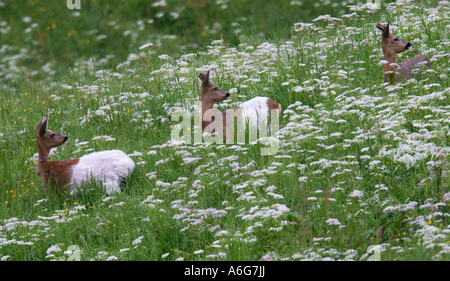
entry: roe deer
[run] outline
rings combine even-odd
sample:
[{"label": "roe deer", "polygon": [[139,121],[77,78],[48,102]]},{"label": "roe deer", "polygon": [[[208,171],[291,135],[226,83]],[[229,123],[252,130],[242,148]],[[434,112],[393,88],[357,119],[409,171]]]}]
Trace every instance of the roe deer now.
[{"label": "roe deer", "polygon": [[384,64],[384,81],[392,84],[405,78],[410,80],[416,73],[413,71],[423,72],[423,65],[430,66],[429,62],[430,62],[429,58],[425,55],[418,55],[403,62],[396,63],[397,54],[406,51],[411,45],[411,43],[398,38],[390,33],[389,23],[385,26],[379,23],[375,26],[382,31],[382,40],[381,40],[384,56],[387,63]]},{"label": "roe deer", "polygon": [[[271,113],[279,115],[281,110],[280,104],[267,97],[256,97],[248,101],[244,102],[240,105],[240,111],[235,110],[230,112],[234,114],[231,118],[238,118],[244,122],[243,125],[245,129],[246,122],[249,122],[249,126],[253,126],[255,128],[261,128],[261,124],[269,119]],[[200,72],[199,77],[202,82],[201,88],[201,92],[202,110],[201,108],[202,131],[209,131],[208,125],[214,122],[215,118],[213,115],[211,118],[204,118],[206,113],[213,108],[214,103],[223,101],[229,98],[230,94],[220,89],[210,82],[209,78],[210,74],[210,70],[205,74]],[[228,132],[227,134],[227,128],[226,123],[228,110],[220,113],[222,118],[223,128],[223,137],[225,141],[228,135],[235,135]],[[242,116],[237,116],[235,112],[241,112]]]},{"label": "roe deer", "polygon": [[51,190],[58,194],[61,191],[67,190],[71,191],[77,188],[81,188],[87,185],[91,179],[101,183],[107,194],[114,192],[120,192],[120,183],[134,170],[134,162],[123,151],[115,150],[96,152],[83,156],[79,159],[55,161],[48,161],[48,156],[51,148],[56,147],[66,142],[69,137],[52,132],[46,128],[48,119],[41,118],[36,129],[36,133],[38,152],[38,158],[36,171],[41,180],[44,193],[48,191],[50,186]]}]

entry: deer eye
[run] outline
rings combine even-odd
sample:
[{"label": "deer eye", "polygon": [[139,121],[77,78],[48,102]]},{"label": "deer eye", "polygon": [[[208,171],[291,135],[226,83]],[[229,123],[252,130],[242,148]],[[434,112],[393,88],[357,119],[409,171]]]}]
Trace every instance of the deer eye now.
[{"label": "deer eye", "polygon": [[394,41],[399,41],[399,39],[397,38],[395,38]]},{"label": "deer eye", "polygon": [[216,86],[213,90],[217,91],[218,89]]},{"label": "deer eye", "polygon": [[56,135],[56,133],[54,133],[49,136],[52,138],[54,138]]}]

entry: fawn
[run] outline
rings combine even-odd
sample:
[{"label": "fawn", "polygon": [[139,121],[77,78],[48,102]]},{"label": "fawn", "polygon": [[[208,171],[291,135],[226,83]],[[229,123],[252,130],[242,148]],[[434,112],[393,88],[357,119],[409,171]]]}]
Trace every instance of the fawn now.
[{"label": "fawn", "polygon": [[[280,104],[267,97],[256,97],[248,101],[242,103],[240,107],[242,116],[233,115],[232,118],[238,118],[238,120],[242,120],[244,128],[247,121],[249,122],[249,126],[252,126],[256,128],[260,128],[262,123],[268,121],[271,113],[279,115],[281,108]],[[215,118],[213,115],[211,118],[206,118],[205,114],[214,107],[214,103],[223,101],[229,98],[230,94],[216,87],[209,79],[210,71],[205,74],[200,72],[199,77],[202,82],[201,88],[201,92],[202,110],[201,108],[202,131],[207,131],[211,132],[214,130],[210,130],[209,125],[214,122]],[[227,129],[226,123],[228,110],[221,113],[223,126],[223,137],[225,141],[228,135],[232,135]],[[236,109],[231,113],[237,113]]]},{"label": "fawn", "polygon": [[418,69],[420,73],[424,64],[430,67],[430,59],[425,55],[418,55],[403,62],[396,63],[397,54],[406,51],[411,45],[411,43],[398,38],[390,33],[389,23],[385,26],[379,23],[375,26],[382,31],[382,40],[381,40],[384,56],[387,63],[384,64],[384,81],[392,84],[405,78],[410,79],[416,74],[414,70]]},{"label": "fawn", "polygon": [[36,171],[41,180],[44,191],[51,190],[57,194],[61,191],[67,190],[72,191],[77,188],[86,187],[91,179],[101,182],[107,194],[115,192],[120,192],[120,183],[134,170],[134,162],[124,152],[117,150],[113,150],[96,152],[83,156],[78,159],[55,161],[48,161],[50,149],[65,143],[69,137],[55,133],[47,129],[48,119],[42,117],[36,128],[36,133],[38,152],[38,158]]}]

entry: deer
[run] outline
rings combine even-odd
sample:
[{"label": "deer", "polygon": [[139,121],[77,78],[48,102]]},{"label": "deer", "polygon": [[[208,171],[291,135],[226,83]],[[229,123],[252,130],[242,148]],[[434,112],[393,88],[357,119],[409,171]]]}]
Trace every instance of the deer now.
[{"label": "deer", "polygon": [[[224,140],[228,140],[231,133],[227,127],[227,118],[229,113],[233,113],[240,112],[241,116],[233,115],[232,118],[236,118],[243,121],[244,130],[247,123],[256,128],[260,128],[263,123],[270,119],[271,114],[275,114],[279,115],[281,111],[281,105],[270,98],[258,96],[248,101],[242,103],[239,107],[240,111],[236,111],[237,107],[232,111],[226,111],[220,112],[222,119],[223,136]],[[198,78],[202,81],[201,88],[201,110],[202,132],[214,132],[214,125],[211,131],[210,125],[215,121],[216,116],[209,116],[208,111],[213,109],[215,103],[218,103],[228,99],[231,95],[227,92],[220,89],[211,82],[209,78],[210,76],[210,70],[206,73],[200,73]]]},{"label": "deer", "polygon": [[389,25],[389,21],[386,26],[379,23],[375,26],[382,31],[382,37],[381,41],[382,49],[386,63],[384,65],[384,81],[393,84],[404,79],[411,79],[415,74],[417,68],[420,74],[423,70],[423,65],[430,67],[430,60],[428,56],[424,55],[418,55],[403,62],[396,63],[397,55],[407,50],[411,47],[411,43],[401,39],[391,34]]},{"label": "deer", "polygon": [[50,150],[67,142],[68,136],[56,133],[47,129],[48,118],[42,117],[38,123],[35,131],[38,150],[38,158],[36,166],[36,173],[40,177],[43,189],[46,194],[50,191],[60,194],[65,191],[71,192],[88,186],[94,181],[101,184],[108,195],[115,192],[120,192],[120,185],[132,172],[135,166],[133,160],[120,150],[110,150],[90,153],[77,159],[53,161],[48,161]]}]

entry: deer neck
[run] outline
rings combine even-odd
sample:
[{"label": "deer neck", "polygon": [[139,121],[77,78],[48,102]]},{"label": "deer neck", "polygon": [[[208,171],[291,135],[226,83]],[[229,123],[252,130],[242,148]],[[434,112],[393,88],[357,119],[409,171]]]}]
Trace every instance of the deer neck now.
[{"label": "deer neck", "polygon": [[47,162],[48,160],[49,151],[43,144],[38,141],[37,145],[38,147],[38,163],[40,163]]},{"label": "deer neck", "polygon": [[204,130],[207,126],[213,122],[212,120],[210,121],[204,121],[203,118],[206,111],[212,109],[214,106],[214,102],[206,99],[202,99],[202,114],[201,118],[202,122],[202,130]]},{"label": "deer neck", "polygon": [[[384,52],[386,62],[383,67],[384,69],[384,74],[386,78],[386,80],[391,82],[395,82],[396,78],[396,73],[397,67],[390,64],[396,63],[397,53],[395,52],[391,52],[388,51]],[[393,72],[391,73],[385,73],[387,72]]]}]

